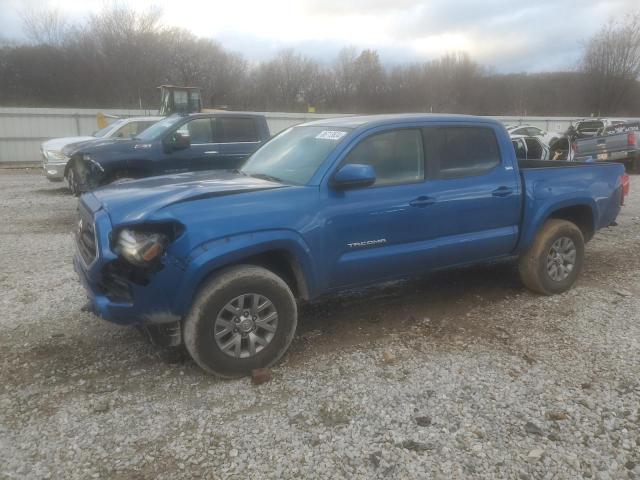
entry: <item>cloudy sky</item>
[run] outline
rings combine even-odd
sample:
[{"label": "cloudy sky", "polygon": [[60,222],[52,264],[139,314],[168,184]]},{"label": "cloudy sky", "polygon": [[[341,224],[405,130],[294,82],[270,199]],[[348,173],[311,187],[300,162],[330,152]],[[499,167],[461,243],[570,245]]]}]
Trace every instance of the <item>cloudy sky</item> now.
[{"label": "cloudy sky", "polygon": [[[200,36],[217,39],[226,48],[242,53],[249,60],[260,60],[269,57],[282,48],[291,47],[321,61],[330,61],[343,46],[377,49],[386,64],[434,59],[445,52],[466,51],[476,60],[500,72],[542,71],[567,69],[575,66],[583,42],[598,30],[604,22],[640,8],[638,0],[315,0],[119,0],[137,9],[160,6],[165,24],[183,27]],[[89,13],[98,11],[105,5],[105,0],[0,0],[0,34],[9,39],[20,39],[22,35],[19,12],[29,4],[41,8],[47,5],[58,9],[74,21],[81,22]]]}]

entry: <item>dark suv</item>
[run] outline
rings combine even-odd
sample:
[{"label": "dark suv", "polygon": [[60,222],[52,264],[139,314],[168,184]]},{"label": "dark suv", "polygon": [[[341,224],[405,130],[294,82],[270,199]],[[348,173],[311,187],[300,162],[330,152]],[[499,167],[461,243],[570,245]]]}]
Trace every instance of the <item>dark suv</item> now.
[{"label": "dark suv", "polygon": [[202,170],[233,169],[241,166],[245,159],[271,137],[265,117],[260,115],[225,113],[207,114],[173,115],[155,124],[134,138],[114,138],[83,145],[79,148],[72,146],[63,153],[72,159],[68,163],[66,175],[71,190],[75,196],[120,179],[141,178],[172,173]]}]

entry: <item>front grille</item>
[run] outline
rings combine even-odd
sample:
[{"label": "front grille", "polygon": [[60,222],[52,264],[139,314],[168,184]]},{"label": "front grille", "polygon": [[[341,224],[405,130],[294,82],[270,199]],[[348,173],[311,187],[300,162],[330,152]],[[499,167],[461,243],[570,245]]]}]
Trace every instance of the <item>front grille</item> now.
[{"label": "front grille", "polygon": [[80,208],[80,216],[76,236],[76,240],[79,251],[85,263],[89,264],[93,262],[96,257],[96,246],[94,225],[93,220],[89,212],[81,205]]}]

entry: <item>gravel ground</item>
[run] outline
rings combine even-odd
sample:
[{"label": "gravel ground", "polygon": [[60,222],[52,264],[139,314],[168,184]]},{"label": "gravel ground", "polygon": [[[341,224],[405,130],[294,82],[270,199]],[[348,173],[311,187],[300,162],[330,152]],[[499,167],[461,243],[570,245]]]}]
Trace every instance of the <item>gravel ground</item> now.
[{"label": "gravel ground", "polygon": [[585,271],[573,291],[554,297],[538,297],[522,289],[513,265],[505,264],[447,272],[334,297],[302,308],[298,336],[269,383],[253,387],[249,379],[222,381],[206,376],[186,355],[152,348],[135,330],[113,326],[80,309],[86,300],[71,265],[76,202],[60,184],[50,184],[36,171],[0,170],[0,467],[0,478],[244,478],[582,478],[640,479],[640,176],[632,179],[632,194],[616,228],[605,229],[588,245]]}]

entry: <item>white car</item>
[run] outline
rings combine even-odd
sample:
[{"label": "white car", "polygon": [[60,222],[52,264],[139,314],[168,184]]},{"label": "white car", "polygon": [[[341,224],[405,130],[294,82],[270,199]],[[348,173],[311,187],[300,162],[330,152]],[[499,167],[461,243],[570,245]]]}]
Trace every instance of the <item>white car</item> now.
[{"label": "white car", "polygon": [[106,127],[97,131],[91,136],[82,136],[57,138],[46,141],[41,144],[41,151],[43,158],[43,169],[46,177],[51,181],[60,181],[64,179],[66,166],[69,159],[62,153],[62,149],[68,145],[82,142],[95,140],[100,138],[123,137],[123,138],[137,135],[163,118],[158,116],[151,116],[147,117],[134,117],[117,120]]},{"label": "white car", "polygon": [[511,135],[512,144],[516,153],[516,158],[519,160],[550,160],[550,152],[549,148],[539,137],[522,135]]},{"label": "white car", "polygon": [[557,132],[548,132],[538,127],[530,125],[517,125],[506,127],[508,132],[512,138],[515,136],[521,136],[536,137],[541,138],[546,145],[550,145],[553,141],[563,136],[563,133]]}]

